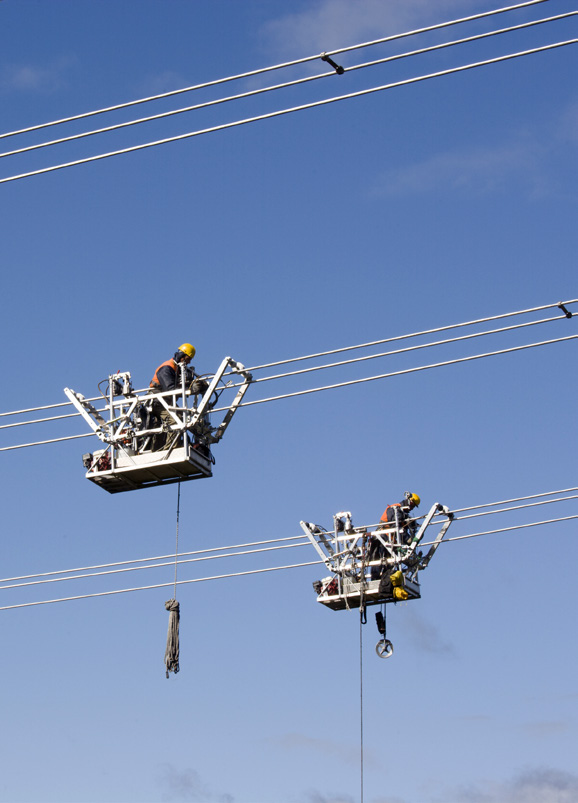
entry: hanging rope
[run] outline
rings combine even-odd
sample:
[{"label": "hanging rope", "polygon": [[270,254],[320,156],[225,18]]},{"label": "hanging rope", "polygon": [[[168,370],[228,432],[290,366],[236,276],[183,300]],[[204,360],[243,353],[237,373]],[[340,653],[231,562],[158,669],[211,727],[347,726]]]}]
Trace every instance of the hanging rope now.
[{"label": "hanging rope", "polygon": [[360,647],[360,803],[363,803],[364,799],[364,755],[363,732],[363,648],[362,650],[363,642],[362,638],[363,628],[363,618],[360,614],[360,627],[359,631]]},{"label": "hanging rope", "polygon": [[170,672],[178,673],[179,669],[179,635],[180,607],[178,601],[174,598],[165,602],[165,608],[170,611],[165,658],[166,676],[168,680]]},{"label": "hanging rope", "polygon": [[180,506],[180,481],[178,484],[178,493],[176,519],[175,573],[174,576],[174,587],[173,598],[165,602],[165,608],[170,612],[166,647],[164,660],[166,669],[166,677],[168,680],[170,672],[179,673],[179,637],[180,605],[176,599],[178,556],[178,549]]}]

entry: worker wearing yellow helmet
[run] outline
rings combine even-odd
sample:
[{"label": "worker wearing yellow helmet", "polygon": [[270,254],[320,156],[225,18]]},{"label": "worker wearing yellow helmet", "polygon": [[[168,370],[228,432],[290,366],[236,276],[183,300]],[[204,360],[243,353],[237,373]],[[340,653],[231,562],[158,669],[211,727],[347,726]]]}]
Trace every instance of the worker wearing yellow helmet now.
[{"label": "worker wearing yellow helmet", "polygon": [[[162,363],[156,370],[153,378],[150,383],[150,388],[154,390],[161,391],[173,390],[180,385],[180,372],[179,368],[181,364],[188,366],[197,351],[191,343],[183,343],[175,353],[173,358]],[[188,369],[188,373],[191,373],[191,380],[194,369]]]},{"label": "worker wearing yellow helmet", "polygon": [[[416,526],[412,519],[410,514],[413,509],[419,506],[421,500],[418,494],[411,492],[406,492],[402,501],[388,505],[382,515],[379,524],[384,527],[387,525],[386,536],[392,540],[399,538],[401,543],[409,544],[414,534]],[[386,554],[385,549],[379,538],[371,537],[368,549],[368,561],[381,560]],[[376,565],[371,568],[372,579],[378,579],[382,575],[383,566]]]},{"label": "worker wearing yellow helmet", "polygon": [[398,532],[403,543],[409,543],[413,535],[413,530],[415,529],[412,525],[410,513],[414,508],[418,507],[421,501],[419,495],[413,492],[406,492],[403,500],[399,503],[388,505],[379,522],[385,524],[395,524]]},{"label": "worker wearing yellow helmet", "polygon": [[[156,370],[150,384],[150,390],[161,392],[177,389],[181,387],[181,365],[186,366],[185,380],[187,388],[195,378],[194,367],[188,367],[196,352],[195,347],[190,343],[184,343],[179,346],[172,359],[166,360]],[[153,415],[160,418],[167,428],[174,423],[169,411],[158,401],[154,401]],[[166,443],[166,433],[154,437],[153,450],[161,449]]]}]

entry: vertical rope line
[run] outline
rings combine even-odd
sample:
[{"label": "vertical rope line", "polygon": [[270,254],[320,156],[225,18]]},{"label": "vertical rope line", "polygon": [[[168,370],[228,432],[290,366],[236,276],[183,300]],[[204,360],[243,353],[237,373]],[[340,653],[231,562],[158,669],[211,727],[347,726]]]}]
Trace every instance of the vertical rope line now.
[{"label": "vertical rope line", "polygon": [[362,618],[360,614],[360,803],[363,803],[364,799],[364,756],[363,733],[363,661],[362,642],[363,625]]},{"label": "vertical rope line", "polygon": [[168,680],[170,672],[178,673],[180,669],[179,662],[179,636],[180,606],[176,599],[177,577],[180,506],[180,482],[178,482],[178,493],[176,517],[176,535],[174,589],[173,598],[165,602],[165,607],[169,612],[169,621],[167,637],[167,642],[164,659],[166,671],[166,677]]},{"label": "vertical rope line", "polygon": [[179,480],[178,485],[178,496],[177,500],[176,523],[176,536],[175,559],[174,591],[173,598],[176,599],[177,577],[178,555],[179,529],[180,507],[180,500],[181,484]]}]

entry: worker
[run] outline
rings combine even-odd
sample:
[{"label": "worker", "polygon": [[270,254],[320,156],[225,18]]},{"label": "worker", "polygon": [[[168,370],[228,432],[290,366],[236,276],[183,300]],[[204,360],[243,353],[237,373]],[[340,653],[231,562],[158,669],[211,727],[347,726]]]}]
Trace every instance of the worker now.
[{"label": "worker", "polygon": [[421,499],[416,493],[406,492],[402,502],[388,505],[380,520],[380,524],[395,524],[396,530],[400,535],[400,541],[404,544],[409,544],[414,533],[415,527],[411,521],[411,516],[409,515],[413,509],[419,506]]},{"label": "worker", "polygon": [[[393,541],[397,541],[397,533],[402,544],[409,544],[415,532],[415,524],[411,519],[410,512],[420,505],[421,499],[416,493],[406,492],[402,501],[387,506],[380,519],[380,527],[389,529],[391,533],[380,533],[381,537]],[[373,536],[370,541],[368,551],[368,561],[380,560],[385,557],[385,548],[378,537]],[[372,566],[371,573],[372,580],[381,577],[381,565]],[[395,526],[395,535],[392,531]]]},{"label": "worker", "polygon": [[[181,389],[181,366],[186,366],[185,383],[187,389],[195,378],[194,367],[188,367],[196,352],[195,347],[189,343],[183,343],[175,353],[173,358],[162,363],[156,370],[149,387],[153,391],[160,392]],[[159,419],[164,429],[168,430],[175,422],[172,416],[160,401],[155,401],[153,405],[153,415]],[[166,446],[168,435],[167,431],[153,437],[152,451],[159,450]],[[169,405],[174,404],[172,397],[164,397]],[[206,382],[201,379],[206,390]]]},{"label": "worker", "polygon": [[157,391],[165,391],[172,390],[181,386],[181,380],[180,367],[183,363],[187,368],[187,384],[194,378],[194,368],[188,368],[189,365],[196,352],[195,347],[189,343],[183,343],[175,353],[173,358],[162,363],[156,370],[153,378],[150,383],[150,389]]}]

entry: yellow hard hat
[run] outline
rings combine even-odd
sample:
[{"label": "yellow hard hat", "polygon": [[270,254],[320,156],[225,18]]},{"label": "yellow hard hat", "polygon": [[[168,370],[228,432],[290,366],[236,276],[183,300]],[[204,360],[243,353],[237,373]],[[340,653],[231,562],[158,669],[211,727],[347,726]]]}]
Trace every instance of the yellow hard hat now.
[{"label": "yellow hard hat", "polygon": [[196,351],[195,347],[189,343],[184,343],[180,345],[178,350],[182,352],[192,359],[195,355]]},{"label": "yellow hard hat", "polygon": [[420,496],[415,493],[409,493],[408,496],[408,500],[412,502],[413,502],[414,506],[418,507],[421,501]]}]

